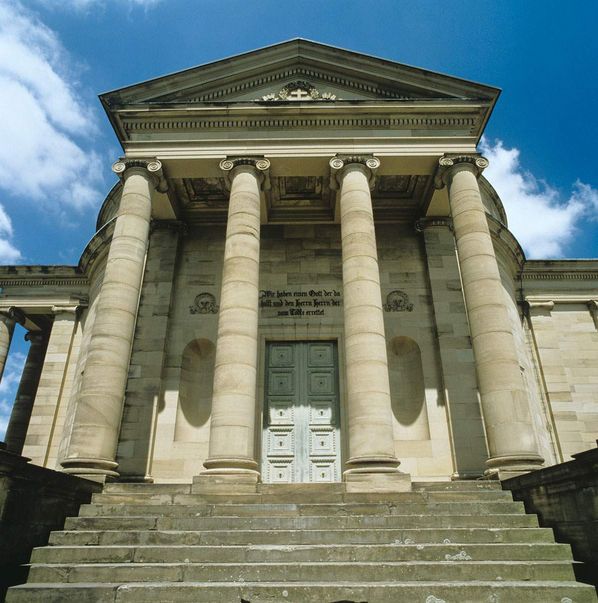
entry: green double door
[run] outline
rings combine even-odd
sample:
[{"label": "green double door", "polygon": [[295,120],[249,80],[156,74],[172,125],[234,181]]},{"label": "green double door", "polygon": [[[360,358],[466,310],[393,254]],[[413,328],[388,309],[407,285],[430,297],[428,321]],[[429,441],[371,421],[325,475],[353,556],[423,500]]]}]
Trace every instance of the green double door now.
[{"label": "green double door", "polygon": [[262,480],[268,483],[333,482],[340,481],[340,430],[337,351],[336,342],[272,342],[267,344],[264,421],[264,431],[262,441]]}]

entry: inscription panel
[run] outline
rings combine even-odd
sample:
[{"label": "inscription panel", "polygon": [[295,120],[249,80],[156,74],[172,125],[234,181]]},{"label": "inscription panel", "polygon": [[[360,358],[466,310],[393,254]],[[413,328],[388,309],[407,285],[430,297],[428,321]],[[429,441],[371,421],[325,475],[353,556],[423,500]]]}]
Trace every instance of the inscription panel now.
[{"label": "inscription panel", "polygon": [[[302,319],[317,316],[324,317],[337,310],[342,306],[342,294],[340,290],[324,288],[311,288],[306,290],[300,289],[261,290],[259,301],[260,311],[262,318],[286,318],[290,317]],[[323,352],[325,346],[317,344],[318,348]]]}]

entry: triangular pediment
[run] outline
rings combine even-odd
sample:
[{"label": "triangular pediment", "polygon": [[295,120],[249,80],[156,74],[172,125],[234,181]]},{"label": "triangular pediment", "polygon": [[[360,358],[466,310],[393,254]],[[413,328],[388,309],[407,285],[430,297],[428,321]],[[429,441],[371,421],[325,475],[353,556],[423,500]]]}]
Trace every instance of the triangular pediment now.
[{"label": "triangular pediment", "polygon": [[380,101],[450,99],[495,100],[498,95],[496,88],[358,53],[301,39],[296,39],[110,92],[99,97],[108,111],[129,106],[173,106],[221,103],[274,103],[297,102]]}]

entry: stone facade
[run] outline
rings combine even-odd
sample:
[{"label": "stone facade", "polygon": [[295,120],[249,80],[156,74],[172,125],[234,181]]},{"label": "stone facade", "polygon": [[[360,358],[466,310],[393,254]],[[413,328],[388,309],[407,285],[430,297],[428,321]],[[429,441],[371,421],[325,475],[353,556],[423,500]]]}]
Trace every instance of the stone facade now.
[{"label": "stone facade", "polygon": [[[272,453],[279,464],[313,462],[313,450],[321,447],[321,476],[327,476],[323,458],[337,455],[348,490],[408,490],[409,475],[421,481],[511,476],[563,461],[593,446],[598,432],[598,260],[529,261],[508,228],[502,203],[482,174],[487,162],[475,149],[498,94],[497,89],[325,46],[300,39],[107,94],[101,98],[126,153],[113,167],[121,180],[109,194],[99,214],[98,229],[77,266],[21,266],[0,268],[0,355],[3,363],[14,324],[19,321],[46,349],[30,356],[7,436],[8,449],[31,457],[35,464],[98,480],[192,482],[202,491],[254,489],[269,461],[261,441],[275,434],[282,450]],[[296,383],[285,382],[290,371],[269,369],[265,356],[270,342],[303,342],[334,342],[334,364],[318,373],[318,362]],[[307,441],[296,441],[292,423],[302,389],[322,400],[308,409],[313,424]],[[339,398],[338,434],[317,420],[334,389]],[[279,427],[267,399],[289,420],[290,429]],[[286,386],[298,388],[293,397],[283,395]]]}]

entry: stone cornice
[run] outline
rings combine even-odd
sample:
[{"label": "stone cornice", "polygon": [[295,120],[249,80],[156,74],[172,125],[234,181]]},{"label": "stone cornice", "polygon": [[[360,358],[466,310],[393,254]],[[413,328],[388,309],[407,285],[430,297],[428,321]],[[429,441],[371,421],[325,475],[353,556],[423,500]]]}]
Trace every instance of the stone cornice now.
[{"label": "stone cornice", "polygon": [[96,223],[96,231],[98,231],[117,214],[120,201],[120,196],[122,192],[122,182],[120,179],[111,189],[105,199],[100,209]]},{"label": "stone cornice", "polygon": [[416,232],[422,232],[429,228],[437,227],[448,228],[452,231],[453,229],[453,223],[451,218],[447,216],[432,216],[418,219],[414,225]]},{"label": "stone cornice", "polygon": [[568,271],[564,270],[556,271],[539,271],[529,272],[524,268],[521,276],[523,280],[598,280],[598,271]]},{"label": "stone cornice", "polygon": [[7,279],[0,277],[0,287],[6,287],[10,286],[15,287],[31,287],[54,286],[67,287],[83,285],[87,287],[87,277],[82,276],[77,278],[42,278],[26,277]]},{"label": "stone cornice", "polygon": [[228,112],[220,117],[193,115],[186,114],[180,117],[171,114],[167,116],[152,115],[145,112],[137,116],[122,114],[122,127],[127,134],[139,132],[163,132],[183,130],[224,130],[298,128],[333,129],[370,129],[424,130],[428,129],[443,130],[466,129],[470,131],[478,126],[479,116],[475,113],[459,116],[429,115],[415,115],[391,116],[387,114],[361,116],[352,114],[302,115],[271,115],[257,116],[239,115],[235,117]]},{"label": "stone cornice", "polygon": [[541,295],[526,295],[524,300],[529,306],[538,308],[543,307],[552,309],[555,304],[582,304],[587,305],[591,309],[595,307],[598,303],[598,296],[597,292],[588,292],[588,294],[574,295],[556,293],[552,293]]},{"label": "stone cornice", "polygon": [[16,265],[18,266],[4,266],[0,267],[0,288],[11,287],[42,287],[49,286],[58,287],[87,286],[87,277],[80,270],[77,266],[65,266],[61,265],[39,266]]},{"label": "stone cornice", "polygon": [[507,262],[507,265],[510,269],[511,275],[514,280],[519,278],[523,266],[525,262],[525,254],[518,241],[508,228],[498,220],[486,212],[489,229],[492,237],[493,243],[497,249],[497,252],[502,252],[496,256]]},{"label": "stone cornice", "polygon": [[87,276],[92,270],[97,258],[103,255],[107,250],[111,240],[115,225],[116,217],[114,217],[99,230],[94,235],[90,240],[84,250],[79,261],[79,270]]}]

